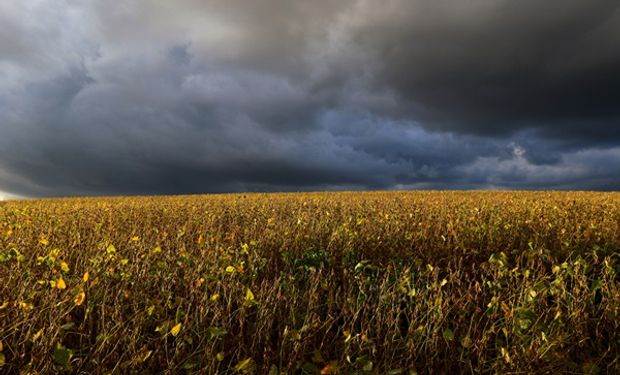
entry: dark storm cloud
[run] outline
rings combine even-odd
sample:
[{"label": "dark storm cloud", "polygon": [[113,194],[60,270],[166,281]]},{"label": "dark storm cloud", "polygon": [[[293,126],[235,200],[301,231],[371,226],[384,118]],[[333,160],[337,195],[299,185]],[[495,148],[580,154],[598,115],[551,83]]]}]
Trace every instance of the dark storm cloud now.
[{"label": "dark storm cloud", "polygon": [[361,20],[355,35],[356,42],[373,52],[380,60],[380,81],[396,91],[408,106],[400,108],[405,116],[415,116],[428,128],[489,135],[509,134],[523,128],[539,128],[543,136],[579,138],[585,142],[605,142],[611,136],[617,141],[620,137],[620,107],[616,99],[620,96],[620,50],[614,47],[620,43],[620,4],[616,1],[551,0],[545,1],[526,0],[522,1],[403,1],[380,12],[373,21]]},{"label": "dark storm cloud", "polygon": [[429,1],[254,1],[124,1],[113,5],[100,1],[51,1],[0,3],[0,191],[23,195],[129,194],[265,190],[436,188],[563,188],[620,189],[620,107],[617,102],[620,79],[620,13],[616,1]]}]

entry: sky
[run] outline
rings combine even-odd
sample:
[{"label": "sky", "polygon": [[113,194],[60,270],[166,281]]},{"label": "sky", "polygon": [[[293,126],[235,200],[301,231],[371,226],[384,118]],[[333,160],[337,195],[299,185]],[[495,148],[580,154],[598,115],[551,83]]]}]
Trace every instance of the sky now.
[{"label": "sky", "polygon": [[312,0],[154,0],[150,1],[56,0],[0,0],[0,197],[150,194],[190,194],[215,192],[398,189],[553,189],[620,190],[620,4],[617,0]]}]

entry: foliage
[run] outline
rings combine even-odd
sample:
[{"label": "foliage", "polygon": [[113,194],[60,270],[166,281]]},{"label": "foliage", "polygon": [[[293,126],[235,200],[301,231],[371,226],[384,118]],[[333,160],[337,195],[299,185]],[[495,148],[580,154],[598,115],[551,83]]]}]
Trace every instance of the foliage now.
[{"label": "foliage", "polygon": [[2,373],[106,372],[133,373],[347,374],[501,372],[620,373],[620,193],[556,192],[373,192],[369,193],[319,193],[63,199],[8,202],[0,205],[0,362]]}]

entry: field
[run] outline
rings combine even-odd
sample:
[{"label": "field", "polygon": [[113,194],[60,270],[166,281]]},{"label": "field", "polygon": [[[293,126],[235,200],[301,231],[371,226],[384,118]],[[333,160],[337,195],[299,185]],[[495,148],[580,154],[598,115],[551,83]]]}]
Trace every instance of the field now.
[{"label": "field", "polygon": [[494,373],[620,373],[620,193],[554,192],[373,192],[365,193],[318,193],[64,199],[0,202],[0,373],[116,373],[327,374]]}]

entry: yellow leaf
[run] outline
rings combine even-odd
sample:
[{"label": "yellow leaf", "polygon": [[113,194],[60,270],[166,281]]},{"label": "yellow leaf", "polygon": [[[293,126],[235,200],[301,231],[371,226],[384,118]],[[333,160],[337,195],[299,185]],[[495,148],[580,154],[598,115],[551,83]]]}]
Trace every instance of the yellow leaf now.
[{"label": "yellow leaf", "polygon": [[43,237],[42,236],[39,240],[39,243],[45,246],[47,246],[49,244],[49,240],[47,238]]},{"label": "yellow leaf", "polygon": [[56,287],[58,289],[64,289],[66,288],[66,284],[63,278],[61,276],[56,282],[55,288]]},{"label": "yellow leaf", "polygon": [[255,302],[255,297],[251,290],[248,287],[246,290],[245,299],[244,303],[247,305],[253,305]]},{"label": "yellow leaf", "polygon": [[59,255],[61,251],[57,248],[53,248],[49,253],[48,256],[50,259],[51,260],[55,261],[56,259]]},{"label": "yellow leaf", "polygon": [[510,363],[511,362],[511,358],[507,349],[501,346],[500,351],[506,363]]},{"label": "yellow leaf", "polygon": [[3,344],[1,340],[0,341],[0,351],[4,350],[3,349]]},{"label": "yellow leaf", "polygon": [[224,352],[218,352],[216,355],[216,359],[220,362],[224,360],[225,357]]},{"label": "yellow leaf", "polygon": [[9,303],[8,301],[4,301],[0,306],[0,310],[2,310],[8,307]]},{"label": "yellow leaf", "polygon": [[129,261],[129,259],[125,258],[120,260],[121,265],[127,265]]},{"label": "yellow leaf", "polygon": [[219,298],[219,294],[217,293],[215,293],[211,295],[210,300],[214,302],[218,300]]},{"label": "yellow leaf", "polygon": [[170,331],[170,334],[175,337],[178,335],[181,329],[182,325],[181,323],[177,323]]},{"label": "yellow leaf", "polygon": [[107,247],[106,251],[109,255],[110,254],[116,253],[116,249],[114,245],[112,244],[111,244]]},{"label": "yellow leaf", "polygon": [[89,278],[89,272],[85,272],[82,279],[83,282],[88,282]]},{"label": "yellow leaf", "polygon": [[5,355],[1,353],[0,354],[0,367],[5,365],[6,361]]},{"label": "yellow leaf", "polygon": [[63,261],[63,262],[60,263],[61,270],[66,273],[67,272],[69,272],[69,267],[67,263]]},{"label": "yellow leaf", "polygon": [[154,254],[161,253],[162,251],[161,247],[160,246],[158,246],[156,247],[152,250],[153,255]]},{"label": "yellow leaf", "polygon": [[85,292],[83,291],[81,291],[75,296],[74,301],[75,305],[78,306],[82,305],[85,299]]},{"label": "yellow leaf", "polygon": [[41,329],[35,333],[32,338],[32,341],[35,341],[41,337],[42,337],[44,331],[45,330]]},{"label": "yellow leaf", "polygon": [[142,356],[141,361],[144,362],[150,357],[153,351],[151,350],[149,350]]},{"label": "yellow leaf", "polygon": [[20,302],[20,307],[25,310],[31,310],[33,309],[33,305],[32,303],[24,302]]},{"label": "yellow leaf", "polygon": [[205,242],[204,238],[202,234],[200,234],[196,241],[196,243],[200,244],[201,245],[205,243]]},{"label": "yellow leaf", "polygon": [[233,273],[235,271],[235,267],[231,266],[227,266],[225,270],[228,273]]},{"label": "yellow leaf", "polygon": [[136,242],[140,240],[140,237],[138,236],[133,236],[132,238],[131,236],[131,241]]}]

